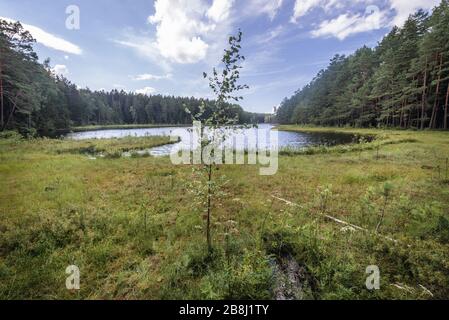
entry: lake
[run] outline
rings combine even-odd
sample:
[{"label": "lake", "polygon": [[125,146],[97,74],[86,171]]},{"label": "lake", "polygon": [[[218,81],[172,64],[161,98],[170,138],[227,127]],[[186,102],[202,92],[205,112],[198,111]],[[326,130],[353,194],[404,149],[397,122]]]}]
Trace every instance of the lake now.
[{"label": "lake", "polygon": [[[127,129],[95,130],[91,131],[68,133],[65,138],[77,140],[94,139],[121,138],[131,136],[139,137],[152,136],[169,136],[176,132],[176,135],[180,137],[181,141],[176,144],[157,147],[146,151],[142,151],[142,153],[149,153],[155,156],[160,156],[169,155],[173,150],[182,148],[190,136],[190,131],[188,127],[163,127],[161,128]],[[286,147],[293,148],[301,148],[322,145],[326,145],[330,146],[342,144],[348,144],[354,142],[354,135],[350,134],[329,132],[315,132],[311,133],[303,132],[278,131],[278,142],[279,150]],[[245,136],[252,137],[258,134],[267,136],[274,126],[270,124],[261,124],[256,128],[243,129],[239,132]]]}]

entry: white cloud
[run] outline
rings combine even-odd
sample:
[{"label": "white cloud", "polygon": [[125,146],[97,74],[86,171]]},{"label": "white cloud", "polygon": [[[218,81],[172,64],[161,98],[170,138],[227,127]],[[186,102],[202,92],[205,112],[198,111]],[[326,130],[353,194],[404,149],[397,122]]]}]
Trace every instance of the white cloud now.
[{"label": "white cloud", "polygon": [[235,0],[214,0],[212,6],[208,9],[207,13],[207,17],[208,17],[212,20],[218,23],[224,21],[228,19],[233,5]]},{"label": "white cloud", "polygon": [[436,6],[440,3],[440,0],[390,0],[391,9],[395,10],[396,14],[395,18],[393,19],[392,24],[395,25],[402,26],[407,19],[409,15],[414,13],[419,9],[429,10]]},{"label": "white cloud", "polygon": [[[82,49],[76,45],[55,35],[49,33],[40,28],[35,26],[22,23],[23,28],[29,32],[37,42],[47,47],[60,51],[73,54],[80,55],[82,54]],[[16,22],[15,20],[7,18],[0,17],[0,19],[4,20],[8,22]]]},{"label": "white cloud", "polygon": [[250,10],[249,14],[254,15],[266,14],[272,20],[274,19],[277,14],[283,3],[283,0],[250,0],[249,2],[250,6],[248,10]]},{"label": "white cloud", "polygon": [[[392,12],[391,21],[386,21],[387,24],[402,26],[409,15],[414,13],[419,9],[429,10],[440,3],[441,0],[296,0],[294,5],[293,14],[290,22],[297,23],[299,18],[306,15],[315,9],[322,9],[327,14],[334,14],[334,18],[336,11],[340,13],[339,18],[342,20],[343,13],[350,17],[351,9],[354,9],[356,5],[365,5],[369,8],[370,5],[376,5],[385,9],[389,8]],[[346,9],[346,12],[341,11],[345,9]],[[356,15],[352,15],[353,18]]]},{"label": "white cloud", "polygon": [[271,42],[275,39],[279,37],[284,31],[284,26],[280,25],[259,35],[255,36],[255,39],[254,39],[257,44],[266,44]]},{"label": "white cloud", "polygon": [[154,5],[155,7],[155,14],[149,17],[148,20],[151,24],[156,25],[156,41],[155,45],[162,57],[177,63],[194,63],[203,60],[206,56],[209,46],[209,44],[202,38],[208,33],[213,31],[217,26],[206,18],[208,10],[206,3],[202,0],[156,0]]},{"label": "white cloud", "polygon": [[379,10],[376,10],[371,12],[367,12],[365,15],[357,14],[352,15],[347,13],[346,14],[342,14],[336,18],[331,20],[326,20],[320,23],[318,29],[312,31],[311,33],[313,37],[335,37],[341,40],[343,40],[349,36],[355,34],[380,29],[385,23],[386,13]]},{"label": "white cloud", "polygon": [[113,84],[113,87],[116,89],[124,89],[127,87],[125,85],[119,84]]},{"label": "white cloud", "polygon": [[341,10],[345,9],[349,10],[354,9],[356,5],[364,5],[369,6],[369,5],[381,2],[386,0],[296,0],[294,5],[293,14],[290,21],[293,23],[297,23],[299,18],[305,16],[313,10],[318,8],[323,10],[327,15],[332,14],[335,16],[337,12],[341,12]]},{"label": "white cloud", "polygon": [[128,35],[126,35],[127,39],[125,40],[114,40],[114,42],[123,46],[132,48],[133,49],[139,54],[143,56],[149,57],[153,57],[156,53],[155,49],[151,40],[144,37],[140,37]]},{"label": "white cloud", "polygon": [[155,64],[159,66],[166,72],[170,72],[172,68],[160,55],[158,50],[155,45],[152,39],[145,34],[141,35],[137,35],[134,33],[127,30],[123,35],[123,40],[113,40],[116,44],[133,49],[139,56],[146,58],[150,60]]},{"label": "white cloud", "polygon": [[[148,22],[155,27],[156,32],[153,37],[147,33],[125,32],[121,39],[113,40],[118,44],[134,49],[137,53],[150,59],[155,63],[162,67],[165,72],[171,72],[173,63],[184,64],[191,64],[202,62],[212,66],[220,59],[229,34],[236,31],[233,25],[238,21],[242,21],[249,16],[256,16],[265,14],[274,19],[284,0],[249,0],[239,5],[239,12],[233,12],[238,2],[234,0],[154,0],[154,13],[148,17]],[[269,36],[274,38],[278,34],[273,34]]]},{"label": "white cloud", "polygon": [[173,75],[169,73],[165,75],[160,76],[162,75],[144,74],[137,75],[135,76],[131,76],[132,79],[136,81],[153,80],[157,80],[170,79],[172,76]]},{"label": "white cloud", "polygon": [[56,64],[51,70],[55,75],[62,76],[66,77],[69,73],[69,71],[66,65],[64,65]]},{"label": "white cloud", "polygon": [[[296,0],[294,7],[293,14],[291,21],[292,22],[296,23],[298,19],[308,13],[308,12],[316,7],[320,6],[323,2],[323,1],[324,0]],[[328,2],[329,1],[325,1],[324,2]]]},{"label": "white cloud", "polygon": [[152,87],[144,87],[143,89],[139,89],[135,91],[137,94],[150,95],[154,94],[156,91],[156,89]]},{"label": "white cloud", "polygon": [[153,38],[147,34],[126,34],[122,40],[114,40],[118,44],[132,48],[140,54],[149,58],[163,68],[165,72],[171,72],[171,63],[190,64],[205,62],[209,65],[211,61],[216,61],[221,54],[228,36],[232,32],[231,27],[233,19],[231,15],[235,0],[154,0],[154,14],[148,17],[148,22],[155,26],[156,32]]}]

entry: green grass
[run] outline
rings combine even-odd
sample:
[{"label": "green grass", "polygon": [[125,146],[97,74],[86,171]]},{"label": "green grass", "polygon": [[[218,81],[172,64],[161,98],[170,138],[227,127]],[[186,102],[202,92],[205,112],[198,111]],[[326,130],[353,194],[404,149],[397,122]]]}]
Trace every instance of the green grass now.
[{"label": "green grass", "polygon": [[[209,254],[205,247],[203,212],[193,201],[187,184],[193,174],[190,166],[173,166],[168,158],[99,158],[92,160],[86,156],[85,149],[113,153],[118,150],[147,148],[152,142],[146,138],[128,138],[124,140],[72,141],[41,139],[23,140],[12,137],[0,141],[0,297],[4,299],[57,299],[189,299],[236,299],[273,299],[276,280],[273,276],[273,265],[293,258],[302,268],[303,297],[309,299],[449,299],[449,182],[446,177],[446,160],[449,156],[449,134],[444,132],[420,132],[341,129],[346,132],[377,136],[373,142],[343,147],[331,147],[319,152],[291,153],[280,156],[278,173],[271,177],[261,177],[257,166],[221,166],[216,175],[227,175],[226,194],[215,200],[212,214],[214,251]],[[81,291],[73,293],[65,288],[65,267],[76,264],[81,270]],[[367,265],[378,265],[381,273],[381,290],[369,292],[365,287]],[[323,217],[324,213],[366,228],[371,232],[351,231]],[[383,210],[385,216],[378,235],[373,234]],[[273,195],[292,201],[299,206],[292,206],[274,199]],[[299,127],[288,126],[281,129],[305,130]],[[385,201],[385,187],[392,189]],[[396,243],[382,236],[394,237]],[[310,128],[306,130],[336,130]]]},{"label": "green grass", "polygon": [[91,139],[78,141],[70,140],[59,140],[59,142],[51,140],[52,151],[61,154],[69,153],[74,154],[103,155],[101,156],[116,158],[121,157],[123,153],[128,152],[134,155],[135,151],[144,150],[159,146],[175,143],[175,142],[170,141],[170,137],[166,136],[152,136],[135,138],[137,137],[128,136],[130,137],[106,139]]}]

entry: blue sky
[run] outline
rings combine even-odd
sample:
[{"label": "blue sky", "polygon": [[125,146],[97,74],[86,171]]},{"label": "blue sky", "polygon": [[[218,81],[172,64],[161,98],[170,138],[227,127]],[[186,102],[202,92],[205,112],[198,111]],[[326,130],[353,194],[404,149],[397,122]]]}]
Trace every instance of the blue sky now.
[{"label": "blue sky", "polygon": [[[395,25],[401,25],[409,14],[420,8],[429,9],[438,4],[440,0],[154,0],[57,0],[0,0],[0,17],[8,19],[21,21],[37,40],[35,48],[41,60],[49,57],[55,72],[63,74],[79,86],[99,90],[121,89],[149,94],[155,93],[186,96],[211,97],[207,82],[202,77],[202,72],[211,70],[218,62],[225,46],[228,35],[241,28],[244,34],[243,48],[246,59],[241,80],[251,87],[244,94],[242,105],[246,110],[254,112],[269,112],[285,98],[309,82],[320,69],[324,68],[335,54],[349,54],[363,45],[374,46]],[[80,29],[66,28],[66,21],[74,11],[65,12],[70,4],[79,7]]]}]

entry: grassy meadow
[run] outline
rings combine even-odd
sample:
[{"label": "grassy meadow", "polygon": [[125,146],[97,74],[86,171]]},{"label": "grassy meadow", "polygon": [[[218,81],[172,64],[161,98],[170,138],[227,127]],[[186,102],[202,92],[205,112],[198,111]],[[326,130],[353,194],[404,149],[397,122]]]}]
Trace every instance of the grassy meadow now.
[{"label": "grassy meadow", "polygon": [[[302,299],[449,299],[449,180],[448,175],[449,133],[359,129],[337,129],[343,131],[376,137],[373,141],[343,146],[314,148],[303,150],[284,150],[280,152],[278,173],[273,176],[260,176],[258,165],[221,166],[214,175],[227,177],[224,192],[213,200],[212,223],[214,250],[208,254],[204,232],[204,211],[196,202],[190,186],[192,166],[173,166],[168,157],[120,157],[121,152],[137,150],[167,143],[169,138],[157,137],[78,141],[42,139],[23,139],[15,135],[4,136],[0,141],[0,299],[274,299],[280,297]],[[67,265],[77,265],[81,273],[80,291],[68,291],[65,286]],[[380,290],[369,291],[365,285],[368,265],[378,265],[381,277]],[[286,126],[282,130],[337,130]],[[346,226],[333,220],[329,216],[348,222],[363,229]]]}]

